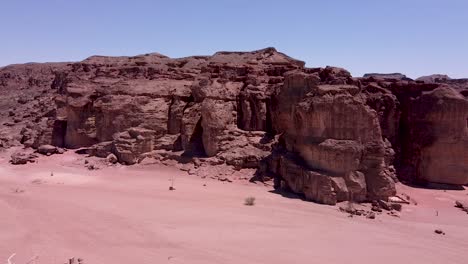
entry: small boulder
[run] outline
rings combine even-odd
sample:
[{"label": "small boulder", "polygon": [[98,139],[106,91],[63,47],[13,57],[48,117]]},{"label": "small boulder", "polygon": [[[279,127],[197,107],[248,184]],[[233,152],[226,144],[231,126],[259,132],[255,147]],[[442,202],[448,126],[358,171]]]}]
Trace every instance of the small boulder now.
[{"label": "small boulder", "polygon": [[113,164],[117,163],[118,161],[117,157],[115,156],[117,155],[115,155],[111,153],[112,154],[109,154],[106,158],[107,162]]},{"label": "small boulder", "polygon": [[379,206],[373,205],[371,209],[372,211],[377,212],[382,212],[382,210]]},{"label": "small boulder", "polygon": [[42,145],[38,147],[37,152],[44,155],[51,155],[57,153],[57,147],[50,145]]},{"label": "small boulder", "polygon": [[390,203],[391,210],[392,209],[400,212],[402,209],[402,204],[398,203]]},{"label": "small boulder", "polygon": [[62,148],[57,148],[57,152],[55,153],[60,154],[64,154],[66,150]]},{"label": "small boulder", "polygon": [[380,208],[385,209],[383,210],[391,211],[392,207],[391,209],[391,204],[385,201],[381,200],[377,200],[377,202]]},{"label": "small boulder", "polygon": [[10,163],[16,165],[20,165],[25,164],[29,162],[34,162],[35,155],[25,153],[21,152],[16,152],[11,155]]},{"label": "small boulder", "polygon": [[366,217],[366,218],[371,219],[375,219],[376,218],[376,214],[373,212],[369,212]]}]

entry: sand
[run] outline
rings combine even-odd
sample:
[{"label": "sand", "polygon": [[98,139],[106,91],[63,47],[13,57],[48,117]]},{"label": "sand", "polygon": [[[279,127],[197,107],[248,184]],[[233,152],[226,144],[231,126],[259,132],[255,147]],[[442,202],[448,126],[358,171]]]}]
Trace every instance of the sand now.
[{"label": "sand", "polygon": [[[71,257],[81,257],[89,264],[132,263],[146,264],[163,263],[359,263],[468,263],[468,215],[453,206],[455,200],[468,200],[468,191],[421,189],[398,184],[399,192],[408,194],[416,204],[405,205],[399,218],[384,213],[373,220],[362,217],[349,217],[334,206],[326,206],[282,196],[273,192],[271,186],[240,181],[231,183],[199,178],[173,168],[155,165],[125,167],[118,165],[91,171],[84,167],[84,158],[69,151],[65,154],[40,158],[38,163],[19,166],[9,165],[6,154],[0,157],[0,260],[4,263],[11,254],[16,253],[12,263],[25,263],[36,255],[38,264],[61,264]],[[250,195],[256,198],[254,206],[244,206],[244,199]],[[168,191],[172,178],[175,178],[175,191]],[[447,234],[439,235],[434,233],[434,229],[441,229]]]}]

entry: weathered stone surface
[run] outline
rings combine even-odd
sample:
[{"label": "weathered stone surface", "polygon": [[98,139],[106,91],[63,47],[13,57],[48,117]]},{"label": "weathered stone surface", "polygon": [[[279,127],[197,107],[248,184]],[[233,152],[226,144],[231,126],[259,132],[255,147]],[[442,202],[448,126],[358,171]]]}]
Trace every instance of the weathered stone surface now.
[{"label": "weathered stone surface", "polygon": [[233,108],[233,104],[222,101],[207,98],[202,102],[201,111],[201,127],[203,131],[202,136],[203,147],[207,156],[214,156],[218,153],[220,141],[220,138],[226,129],[231,125],[233,125],[233,120],[232,116]]},{"label": "weathered stone surface", "polygon": [[468,184],[468,100],[455,90],[449,87],[439,87],[431,91],[424,91],[417,95],[405,101],[405,115],[403,120],[405,127],[403,136],[404,141],[402,146],[404,149],[402,160],[402,165],[406,170],[406,175],[419,181],[452,184]]},{"label": "weathered stone surface", "polygon": [[[395,193],[393,180],[384,172],[388,169],[385,160],[385,146],[378,115],[372,108],[367,105],[366,95],[354,82],[346,72],[341,69],[326,68],[308,73],[293,73],[287,76],[285,84],[277,94],[276,102],[279,106],[273,106],[274,121],[280,124],[276,127],[282,134],[282,139],[277,151],[289,153],[293,153],[303,162],[304,172],[299,173],[300,176],[291,176],[290,162],[285,163],[279,162],[279,170],[272,164],[274,168],[270,171],[294,185],[292,189],[314,200],[325,203],[334,203],[345,200],[354,200],[361,201],[374,197],[387,197]],[[324,194],[307,191],[323,188],[332,190]],[[286,170],[280,167],[287,165]],[[295,179],[302,176],[302,180]]]},{"label": "weathered stone surface", "polygon": [[451,79],[446,76],[429,76],[414,81],[401,74],[369,74],[362,78],[354,78],[344,69],[335,67],[305,68],[304,62],[293,59],[271,48],[250,52],[218,52],[211,56],[198,56],[174,59],[155,53],[129,57],[94,56],[78,63],[27,64],[0,68],[0,123],[4,125],[0,133],[12,137],[1,137],[0,144],[4,148],[20,143],[27,147],[37,148],[43,145],[72,148],[85,147],[88,154],[105,158],[114,153],[120,163],[131,164],[150,158],[158,162],[198,163],[193,167],[214,166],[229,166],[236,171],[246,168],[258,168],[259,179],[274,178],[285,187],[302,194],[308,199],[329,204],[345,200],[384,200],[395,193],[394,183],[397,177],[403,181],[467,184],[467,118],[468,79]]},{"label": "weathered stone surface", "polygon": [[88,152],[90,155],[99,157],[104,158],[111,154],[113,150],[113,142],[111,141],[106,141],[96,144],[89,148]]}]

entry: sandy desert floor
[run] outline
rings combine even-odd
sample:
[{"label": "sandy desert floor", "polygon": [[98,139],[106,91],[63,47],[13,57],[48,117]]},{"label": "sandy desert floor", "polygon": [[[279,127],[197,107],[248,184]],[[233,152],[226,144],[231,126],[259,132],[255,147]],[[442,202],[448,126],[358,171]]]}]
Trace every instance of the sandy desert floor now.
[{"label": "sandy desert floor", "polygon": [[[382,214],[373,220],[362,217],[350,218],[335,207],[320,205],[298,199],[286,198],[272,192],[272,187],[244,182],[229,183],[199,178],[173,168],[155,165],[139,166],[115,166],[92,171],[85,169],[82,157],[68,151],[66,154],[40,158],[38,163],[19,166],[9,165],[7,155],[0,155],[0,262],[5,262],[15,252],[14,264],[25,263],[36,255],[38,264],[62,264],[71,256],[83,258],[87,264],[134,263],[144,264],[165,263],[340,263],[468,263],[468,215],[453,206],[455,200],[468,201],[468,191],[443,190],[431,190],[398,185],[399,191],[409,194],[418,205],[405,205],[400,218]],[[257,203],[253,206],[244,206],[244,198],[254,196]],[[174,176],[176,191],[169,191],[170,180]],[[434,234],[434,229],[442,229],[447,235]]]}]

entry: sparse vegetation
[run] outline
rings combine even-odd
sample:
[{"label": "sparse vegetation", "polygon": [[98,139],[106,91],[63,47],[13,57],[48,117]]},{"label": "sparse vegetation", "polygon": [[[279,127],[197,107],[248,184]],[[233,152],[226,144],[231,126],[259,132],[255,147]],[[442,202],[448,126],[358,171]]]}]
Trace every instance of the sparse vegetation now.
[{"label": "sparse vegetation", "polygon": [[171,189],[171,191],[175,190],[174,184],[175,178],[174,180],[174,175],[172,175],[171,180],[170,178],[171,184],[169,188],[170,191]]},{"label": "sparse vegetation", "polygon": [[18,187],[13,190],[14,193],[19,193],[17,194],[21,193],[24,193],[25,191],[25,190]]},{"label": "sparse vegetation", "polygon": [[250,196],[250,197],[245,198],[244,205],[248,206],[252,206],[255,205],[255,197]]},{"label": "sparse vegetation", "polygon": [[41,184],[44,182],[40,179],[35,179],[30,182],[33,184]]}]

